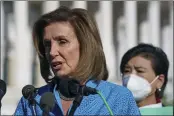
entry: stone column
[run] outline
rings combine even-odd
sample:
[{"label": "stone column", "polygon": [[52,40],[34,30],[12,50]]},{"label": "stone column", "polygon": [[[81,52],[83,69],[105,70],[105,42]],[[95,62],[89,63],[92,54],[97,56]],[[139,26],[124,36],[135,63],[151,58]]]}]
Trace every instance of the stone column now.
[{"label": "stone column", "polygon": [[31,84],[32,82],[32,69],[31,71],[32,63],[32,41],[30,33],[29,35],[28,18],[28,1],[14,1],[14,14],[15,18],[16,32],[17,38],[13,38],[15,39],[15,45],[16,52],[14,56],[12,57],[16,59],[15,65],[16,67],[15,72],[16,70],[16,75],[13,75],[13,81],[15,85],[15,86],[22,87],[26,85],[27,84]]},{"label": "stone column", "polygon": [[126,1],[124,2],[125,18],[125,24],[126,32],[127,44],[126,42],[127,46],[127,49],[134,47],[136,44],[137,46],[137,5],[136,1]]},{"label": "stone column", "polygon": [[167,85],[165,91],[166,102],[170,104],[173,99],[173,86],[172,88],[173,84],[173,51],[174,53],[173,48],[173,41],[174,43],[173,38],[173,4],[171,0],[168,5],[169,9],[169,10],[170,11],[165,13],[169,13],[169,17],[165,17],[169,19],[166,20],[169,20],[169,24],[165,25],[162,30],[162,38],[163,42],[162,47],[164,51],[167,55],[169,60],[169,65],[168,80]]},{"label": "stone column", "polygon": [[149,27],[149,32],[150,36],[149,37],[152,44],[159,47],[160,45],[160,1],[149,1],[148,13]]},{"label": "stone column", "polygon": [[42,9],[43,13],[42,11],[43,15],[45,13],[47,13],[56,9],[59,7],[59,1],[44,1],[43,4]]},{"label": "stone column", "polygon": [[5,21],[4,9],[3,2],[1,2],[1,47],[0,45],[1,51],[1,73],[0,71],[1,77],[0,78],[3,79],[4,79],[4,60],[5,52],[3,51],[5,51],[4,47],[5,49],[5,45],[4,38],[5,40],[4,31],[4,19]]},{"label": "stone column", "polygon": [[87,4],[85,3],[88,1],[74,1],[73,4],[73,8],[82,8],[86,9],[87,8]]},{"label": "stone column", "polygon": [[100,18],[101,22],[100,22],[101,24],[100,25],[101,37],[103,45],[104,51],[106,58],[107,65],[109,73],[109,78],[108,80],[113,82],[116,81],[116,69],[117,71],[116,67],[117,63],[116,65],[116,59],[115,50],[113,42],[113,21],[112,6],[113,8],[112,3],[112,1],[100,1]]}]

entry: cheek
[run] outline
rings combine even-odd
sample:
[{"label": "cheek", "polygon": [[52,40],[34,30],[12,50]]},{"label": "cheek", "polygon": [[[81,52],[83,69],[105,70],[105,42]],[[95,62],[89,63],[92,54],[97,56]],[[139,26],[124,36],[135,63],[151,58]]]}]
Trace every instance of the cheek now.
[{"label": "cheek", "polygon": [[151,73],[147,71],[147,72],[142,73],[141,76],[145,79],[150,83],[153,79],[154,78],[152,74]]},{"label": "cheek", "polygon": [[78,47],[68,50],[67,55],[66,53],[67,58],[67,62],[70,67],[75,68],[77,65],[78,64],[80,55]]},{"label": "cheek", "polygon": [[151,78],[148,74],[143,76],[145,80],[146,79],[149,83],[151,83],[151,79],[149,78]]}]

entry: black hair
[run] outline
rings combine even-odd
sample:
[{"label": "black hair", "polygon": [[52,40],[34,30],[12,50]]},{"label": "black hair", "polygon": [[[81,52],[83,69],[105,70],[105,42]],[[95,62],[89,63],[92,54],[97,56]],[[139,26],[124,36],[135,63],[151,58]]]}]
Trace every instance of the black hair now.
[{"label": "black hair", "polygon": [[120,68],[121,73],[123,73],[125,68],[125,66],[128,62],[131,59],[136,56],[140,56],[151,61],[152,67],[156,75],[156,76],[162,74],[164,74],[165,78],[164,77],[164,82],[163,84],[160,93],[158,90],[156,93],[156,97],[161,98],[163,97],[164,91],[165,88],[168,80],[168,76],[169,62],[167,56],[163,50],[161,48],[153,46],[152,44],[141,43],[136,46],[128,50],[123,56],[121,61]]}]

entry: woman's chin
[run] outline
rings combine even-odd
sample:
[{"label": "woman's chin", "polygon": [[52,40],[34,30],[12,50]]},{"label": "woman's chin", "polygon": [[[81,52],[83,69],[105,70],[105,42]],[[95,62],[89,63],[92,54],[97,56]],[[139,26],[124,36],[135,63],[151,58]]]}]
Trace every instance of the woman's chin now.
[{"label": "woman's chin", "polygon": [[68,78],[69,76],[67,74],[61,73],[56,73],[56,76],[60,78]]}]

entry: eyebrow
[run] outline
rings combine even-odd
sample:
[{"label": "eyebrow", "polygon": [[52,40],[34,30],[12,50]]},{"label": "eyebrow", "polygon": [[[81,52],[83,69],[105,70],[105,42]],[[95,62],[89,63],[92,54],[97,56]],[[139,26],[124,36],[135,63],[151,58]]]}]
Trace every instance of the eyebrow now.
[{"label": "eyebrow", "polygon": [[146,71],[147,68],[140,66],[134,66],[135,68],[140,69],[145,69]]},{"label": "eyebrow", "polygon": [[[132,66],[135,67],[137,69],[143,69],[147,70],[147,68],[140,66]],[[125,68],[130,68],[131,66],[127,64],[126,66],[125,64]]]},{"label": "eyebrow", "polygon": [[125,68],[129,68],[131,67],[127,64],[126,63]]},{"label": "eyebrow", "polygon": [[57,36],[53,38],[54,40],[63,39],[68,39],[68,36],[60,35],[58,36]]}]

